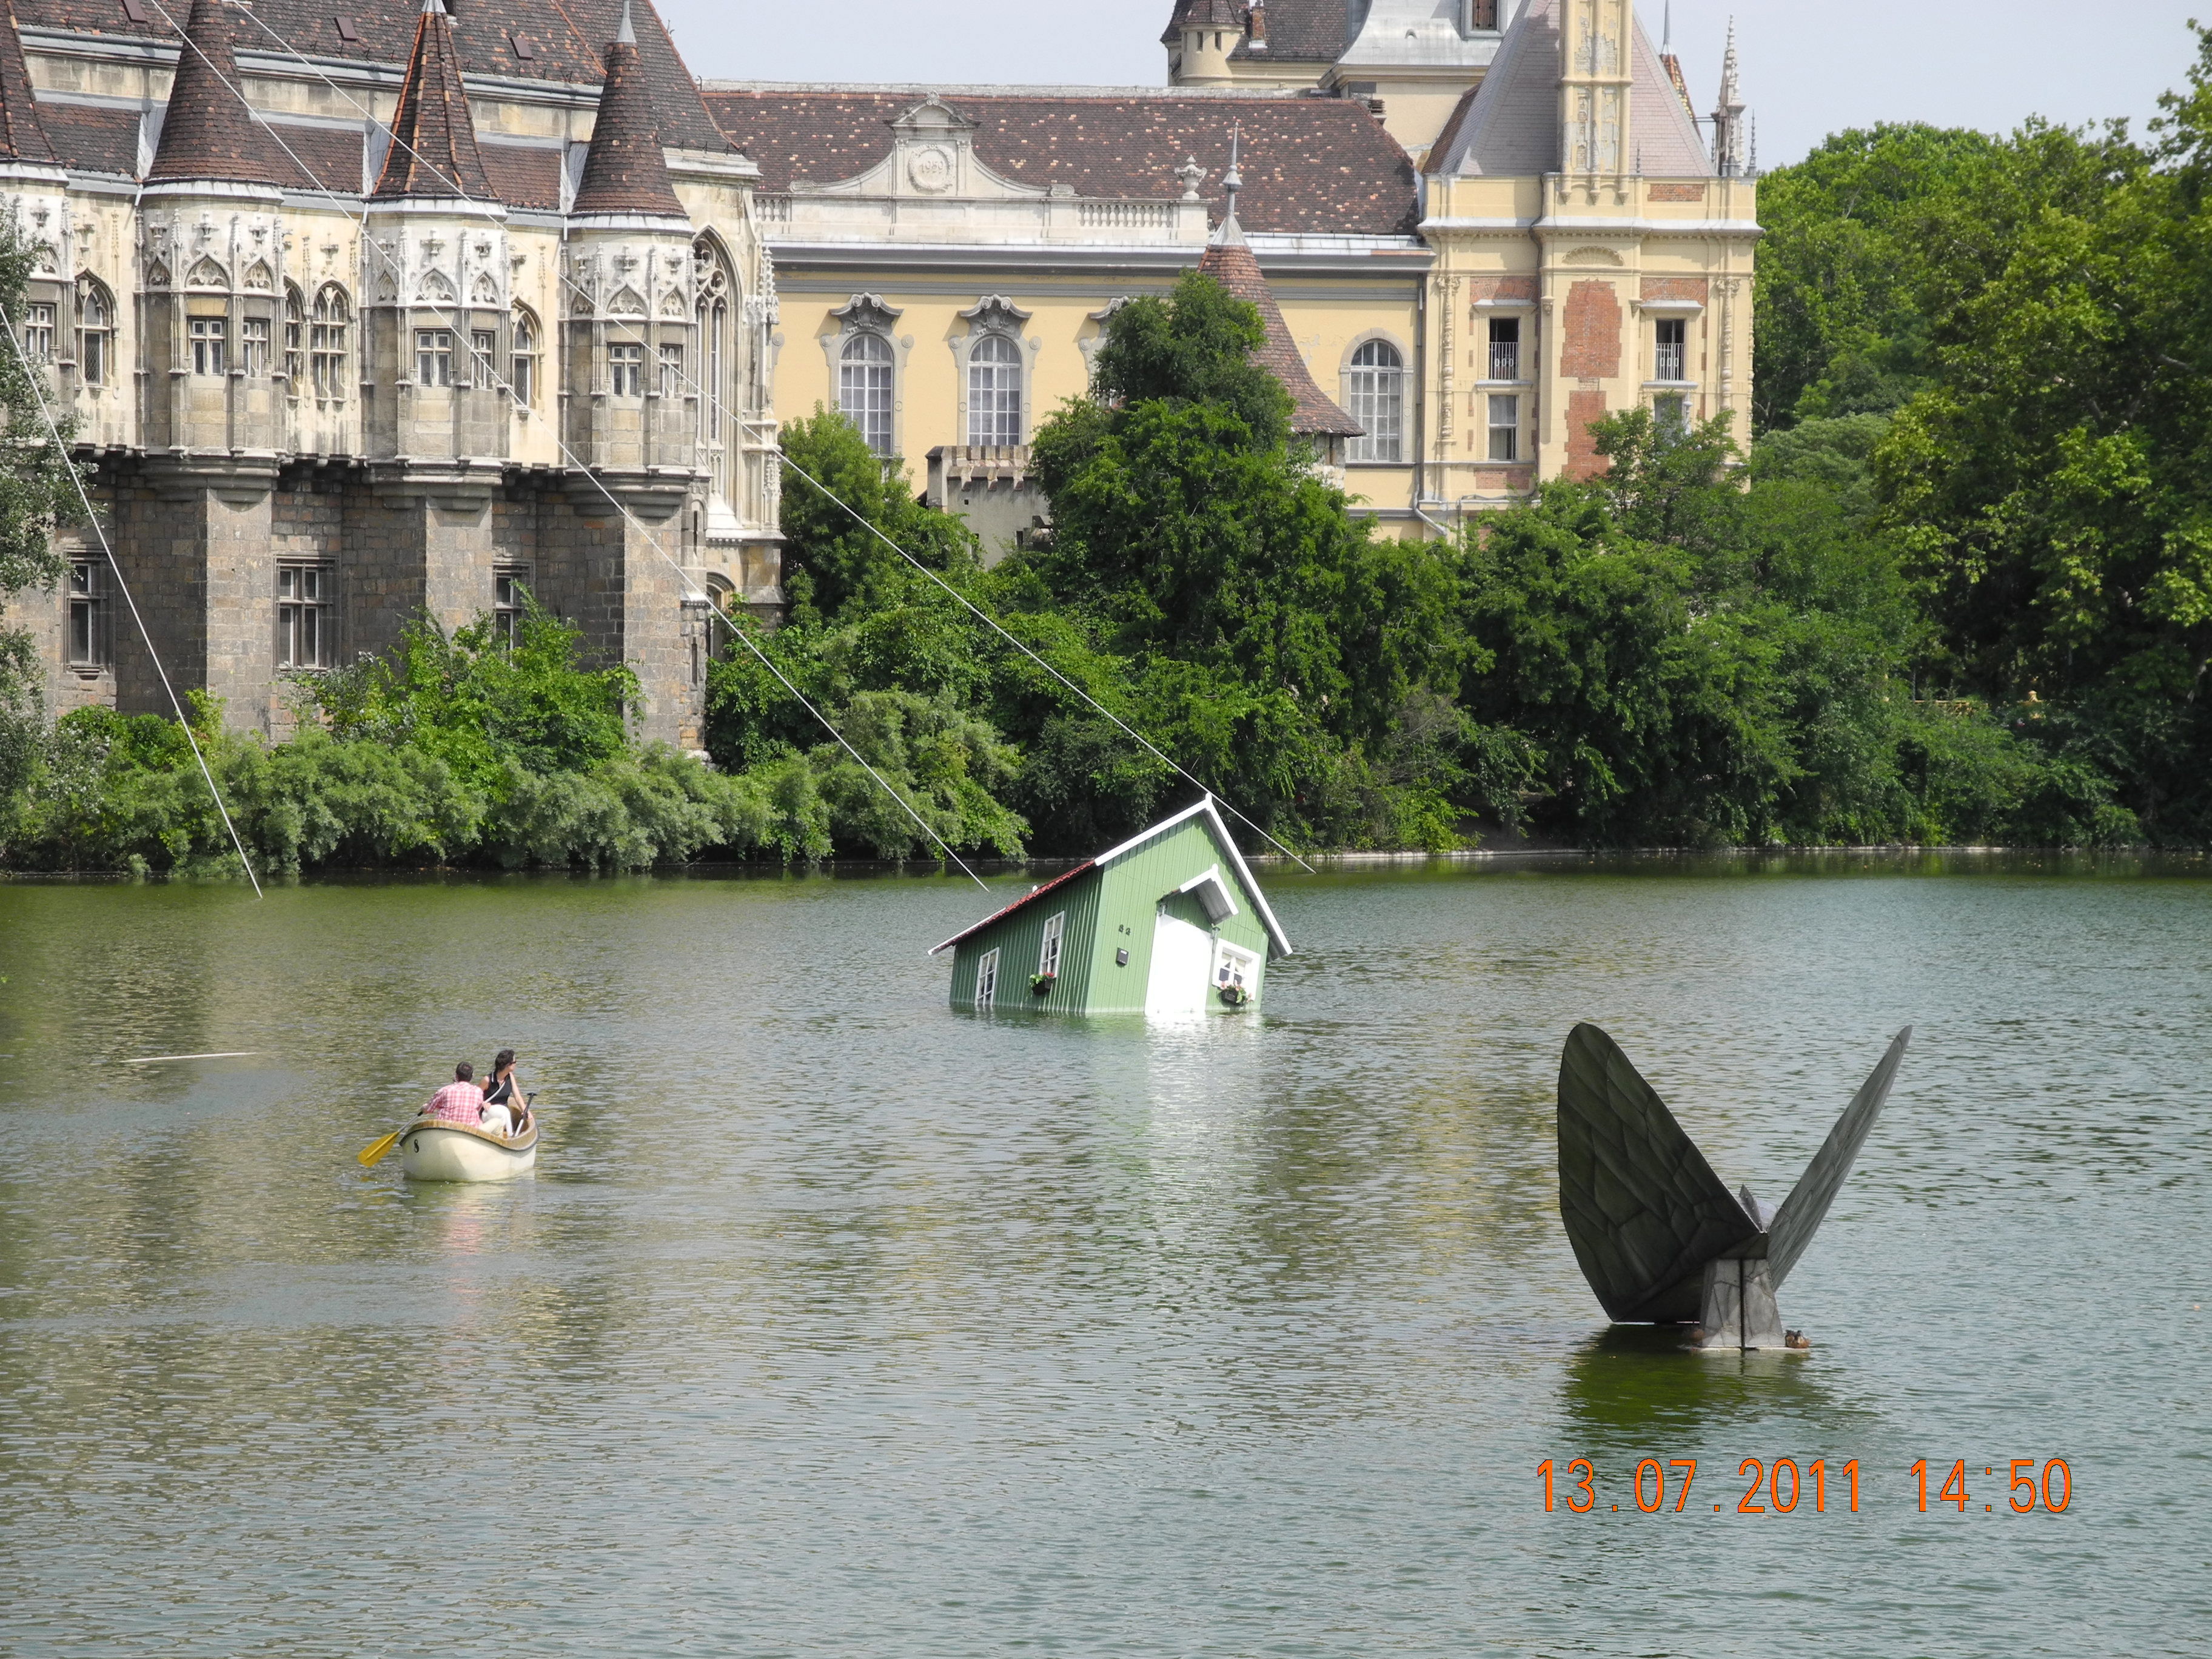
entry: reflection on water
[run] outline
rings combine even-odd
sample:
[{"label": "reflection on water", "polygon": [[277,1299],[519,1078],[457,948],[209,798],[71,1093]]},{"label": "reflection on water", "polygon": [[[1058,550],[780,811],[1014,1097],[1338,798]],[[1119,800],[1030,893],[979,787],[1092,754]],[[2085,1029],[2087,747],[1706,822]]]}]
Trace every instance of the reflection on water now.
[{"label": "reflection on water", "polygon": [[[1765,1653],[1776,1637],[1834,1654],[2069,1653],[2191,1653],[2209,1607],[2202,1383],[2212,1140],[2201,1039],[2212,1014],[2212,889],[2197,866],[1851,859],[1580,863],[1273,878],[1272,895],[1300,954],[1272,969],[1266,1010],[1182,1026],[953,1014],[927,948],[985,908],[964,884],[934,878],[373,882],[274,890],[264,905],[222,887],[0,887],[0,1652],[14,1656],[322,1654],[1256,1655]],[[1811,1355],[1699,1356],[1674,1332],[1607,1329],[1558,1224],[1551,1098],[1560,1040],[1583,1018],[1613,1031],[1729,1180],[1779,1197],[1899,1025],[1920,1028],[1888,1113],[1782,1301]],[[502,1188],[416,1188],[352,1159],[464,1060],[517,1048],[546,1125],[538,1172]],[[1701,1503],[1659,1517],[1613,1508],[1642,1457],[1698,1459],[1698,1481],[1723,1489],[1742,1458],[1859,1461],[1864,1509],[1757,1518]],[[2067,1516],[2016,1518],[1978,1472],[1972,1513],[1920,1513],[1905,1472],[1920,1457],[1989,1467],[2063,1455],[2078,1484]],[[1586,1456],[1608,1498],[1589,1516],[1543,1512],[1538,1464]],[[125,1058],[216,1050],[246,1058],[126,1067]],[[1714,1619],[1715,1569],[1749,1606]]]}]

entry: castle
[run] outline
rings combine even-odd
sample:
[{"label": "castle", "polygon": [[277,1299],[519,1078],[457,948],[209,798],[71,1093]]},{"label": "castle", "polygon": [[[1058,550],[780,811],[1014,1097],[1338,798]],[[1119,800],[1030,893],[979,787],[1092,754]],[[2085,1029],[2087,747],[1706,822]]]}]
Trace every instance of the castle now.
[{"label": "castle", "polygon": [[[1201,265],[1259,306],[1304,439],[1385,533],[1433,538],[1556,477],[1594,472],[1591,421],[1639,406],[1671,425],[1722,416],[1748,441],[1757,190],[1732,44],[1712,113],[1697,116],[1682,66],[1615,0],[1169,0],[1166,87],[1104,88],[694,82],[647,0],[394,0],[332,17],[295,0],[19,0],[0,41],[0,180],[42,261],[20,332],[70,413],[118,557],[174,678],[222,699],[234,726],[282,733],[295,678],[386,648],[410,615],[509,623],[525,591],[578,626],[595,654],[635,665],[646,734],[696,747],[718,611],[781,609],[775,420],[837,408],[999,555],[1046,525],[1030,441],[1061,399],[1080,395],[1114,308]],[[69,532],[70,591],[14,606],[46,642],[52,706],[166,707],[88,535]]]}]

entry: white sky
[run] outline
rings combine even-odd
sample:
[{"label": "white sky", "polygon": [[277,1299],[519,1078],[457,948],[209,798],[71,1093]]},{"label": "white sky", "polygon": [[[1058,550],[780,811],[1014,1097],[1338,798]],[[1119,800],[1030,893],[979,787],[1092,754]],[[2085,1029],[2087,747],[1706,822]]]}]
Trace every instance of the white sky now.
[{"label": "white sky", "polygon": [[[1713,99],[1729,15],[1737,17],[1747,94],[1758,116],[1761,165],[1794,161],[1829,132],[1881,120],[1917,119],[2003,132],[2032,113],[2070,124],[2127,115],[2140,131],[2161,91],[2182,84],[2195,50],[2185,21],[2192,14],[2212,18],[2212,0],[1674,0],[1674,39],[1701,110]],[[714,78],[850,82],[897,81],[1151,86],[1164,81],[1164,52],[1158,42],[1172,0],[657,0],[693,72]],[[1659,35],[1662,0],[1638,0],[1646,28]]]}]

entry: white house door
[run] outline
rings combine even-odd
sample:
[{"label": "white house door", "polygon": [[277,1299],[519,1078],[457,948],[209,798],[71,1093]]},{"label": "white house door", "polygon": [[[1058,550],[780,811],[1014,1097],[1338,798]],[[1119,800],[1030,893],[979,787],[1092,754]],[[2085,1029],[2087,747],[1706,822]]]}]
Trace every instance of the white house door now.
[{"label": "white house door", "polygon": [[1147,1016],[1172,1017],[1205,1013],[1214,955],[1214,939],[1210,933],[1164,913],[1157,915],[1146,1006]]}]

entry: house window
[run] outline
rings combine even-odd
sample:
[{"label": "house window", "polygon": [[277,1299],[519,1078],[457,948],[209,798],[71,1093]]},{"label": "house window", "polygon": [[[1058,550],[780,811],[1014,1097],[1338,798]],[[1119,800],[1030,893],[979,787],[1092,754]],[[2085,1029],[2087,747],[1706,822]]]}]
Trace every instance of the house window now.
[{"label": "house window", "polygon": [[642,343],[611,343],[609,348],[611,388],[613,395],[620,397],[643,397],[644,347]]},{"label": "house window", "polygon": [[501,646],[511,648],[520,638],[526,612],[530,571],[527,566],[502,566],[495,570],[494,637]]},{"label": "house window", "polygon": [[1467,32],[1495,31],[1498,26],[1498,0],[1467,0]]},{"label": "house window", "polygon": [[288,284],[285,297],[283,369],[289,392],[295,396],[301,391],[305,365],[305,326],[304,307],[298,290]]},{"label": "house window", "polygon": [[1217,948],[1213,981],[1217,990],[1233,989],[1249,995],[1258,982],[1260,958],[1257,954],[1219,939]]},{"label": "house window", "polygon": [[453,337],[452,331],[442,330],[420,330],[415,334],[417,359],[416,384],[424,386],[447,387],[453,385]]},{"label": "house window", "polygon": [[342,401],[345,394],[347,339],[349,310],[344,291],[333,284],[320,289],[314,304],[310,336],[310,366],[316,398],[331,401]]},{"label": "house window", "polygon": [[1349,373],[1350,415],[1365,429],[1364,435],[1352,440],[1348,458],[1353,461],[1397,463],[1402,460],[1404,386],[1403,358],[1396,348],[1385,341],[1370,340],[1359,346],[1353,355]]},{"label": "house window", "polygon": [[1022,441],[1022,401],[1020,349],[1014,341],[999,334],[988,334],[972,345],[969,356],[969,444],[978,447],[1017,447]]},{"label": "house window", "polygon": [[109,378],[113,323],[113,303],[104,286],[88,276],[79,278],[77,288],[78,364],[81,379],[85,385],[105,385]]},{"label": "house window", "polygon": [[1660,394],[1654,400],[1655,427],[1662,437],[1678,438],[1686,434],[1687,424],[1687,399],[1681,393]]},{"label": "house window", "polygon": [[526,409],[534,405],[538,367],[538,336],[535,317],[526,309],[518,307],[514,313],[512,326],[511,385],[517,404]]},{"label": "house window", "polygon": [[1517,382],[1521,378],[1521,319],[1517,318],[1493,318],[1489,322],[1489,357],[1487,378],[1492,381]]},{"label": "house window", "polygon": [[1662,319],[1656,324],[1656,346],[1654,379],[1660,381],[1680,382],[1686,380],[1686,320],[1680,319]]},{"label": "house window", "polygon": [[268,319],[244,319],[241,326],[241,364],[244,374],[250,376],[263,377],[269,374],[271,325]]},{"label": "house window", "polygon": [[188,320],[193,374],[202,375],[221,376],[228,373],[227,322],[222,318],[193,317]]},{"label": "house window", "polygon": [[1060,971],[1066,915],[1058,912],[1046,920],[1037,971],[1041,976],[1056,977]]},{"label": "house window", "polygon": [[886,458],[892,454],[893,353],[890,343],[879,335],[866,331],[851,336],[841,353],[839,399],[841,410],[858,428],[872,452]]},{"label": "house window", "polygon": [[978,1008],[988,1008],[994,1002],[1000,959],[1000,951],[994,949],[985,954],[978,963],[973,1005]]},{"label": "house window", "polygon": [[1495,394],[1488,398],[1489,432],[1489,459],[1495,462],[1514,462],[1518,460],[1519,409],[1520,399],[1517,395]]},{"label": "house window", "polygon": [[52,304],[28,304],[24,308],[23,344],[26,354],[35,362],[49,362],[54,357],[57,327],[57,307]]},{"label": "house window", "polygon": [[478,330],[471,332],[471,386],[481,390],[494,389],[497,380],[496,356],[497,341],[495,331]]},{"label": "house window", "polygon": [[101,565],[89,560],[72,562],[69,569],[67,660],[70,667],[94,669],[107,666],[111,661],[108,604]]},{"label": "house window", "polygon": [[683,345],[677,343],[663,343],[659,349],[659,393],[662,398],[671,399],[679,398],[684,394],[685,382]]},{"label": "house window", "polygon": [[310,564],[283,564],[277,570],[277,667],[304,670],[330,667],[333,644],[328,593],[330,572],[324,566]]}]

